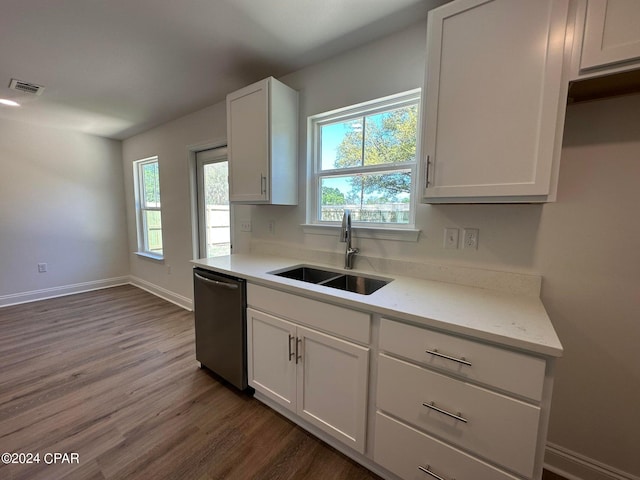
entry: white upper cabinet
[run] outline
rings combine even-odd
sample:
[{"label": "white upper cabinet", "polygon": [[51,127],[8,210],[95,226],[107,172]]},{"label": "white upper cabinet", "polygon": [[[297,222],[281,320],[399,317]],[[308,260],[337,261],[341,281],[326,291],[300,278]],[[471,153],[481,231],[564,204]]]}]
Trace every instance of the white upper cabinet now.
[{"label": "white upper cabinet", "polygon": [[263,80],[227,95],[227,123],[230,199],[232,203],[297,205],[297,159],[298,93],[272,77]]},{"label": "white upper cabinet", "polygon": [[428,203],[448,203],[537,202],[554,201],[565,114],[567,82],[563,82],[563,66],[569,0],[457,0],[429,12],[427,31],[427,56],[423,105],[423,130],[421,140],[423,200]]},{"label": "white upper cabinet", "polygon": [[630,62],[636,65],[630,65],[636,68],[640,67],[640,0],[588,0],[580,66],[581,70],[590,69]]}]

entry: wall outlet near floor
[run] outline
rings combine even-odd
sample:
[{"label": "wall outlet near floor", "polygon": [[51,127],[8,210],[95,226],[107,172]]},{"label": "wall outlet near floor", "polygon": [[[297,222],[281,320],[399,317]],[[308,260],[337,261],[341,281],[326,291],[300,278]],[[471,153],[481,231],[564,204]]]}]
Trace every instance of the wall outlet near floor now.
[{"label": "wall outlet near floor", "polygon": [[459,228],[445,228],[444,233],[443,248],[448,249],[458,249],[459,235]]},{"label": "wall outlet near floor", "polygon": [[37,264],[38,272],[41,273],[45,273],[49,270],[48,269],[47,263],[39,263]]},{"label": "wall outlet near floor", "polygon": [[252,225],[250,220],[244,220],[240,222],[240,230],[243,232],[251,232],[252,230]]},{"label": "wall outlet near floor", "polygon": [[477,250],[478,246],[479,236],[479,229],[475,228],[465,228],[463,231],[463,249],[473,249]]}]

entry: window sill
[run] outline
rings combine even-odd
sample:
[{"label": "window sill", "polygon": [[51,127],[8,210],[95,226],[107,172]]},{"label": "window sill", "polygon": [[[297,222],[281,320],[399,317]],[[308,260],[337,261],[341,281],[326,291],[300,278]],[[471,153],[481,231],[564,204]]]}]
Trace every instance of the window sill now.
[{"label": "window sill", "polygon": [[[354,238],[360,238],[414,242],[418,241],[421,230],[412,228],[369,227],[357,226],[352,227]],[[338,236],[341,227],[338,225],[302,224],[303,232],[307,234]]]},{"label": "window sill", "polygon": [[164,263],[164,256],[147,252],[142,252],[138,251],[136,252],[132,252],[136,255],[140,257],[156,261],[162,263]]}]

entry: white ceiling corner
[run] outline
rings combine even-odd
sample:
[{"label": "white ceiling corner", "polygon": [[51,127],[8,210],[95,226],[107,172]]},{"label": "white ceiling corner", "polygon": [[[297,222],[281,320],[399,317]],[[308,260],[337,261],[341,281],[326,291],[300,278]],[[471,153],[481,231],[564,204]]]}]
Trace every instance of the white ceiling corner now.
[{"label": "white ceiling corner", "polygon": [[[18,100],[23,106],[18,109],[0,108],[0,116],[26,122],[57,126],[115,139],[123,139],[185,114],[223,100],[227,93],[269,75],[280,76],[386,35],[413,23],[441,0],[182,0],[178,2],[151,0],[115,0],[103,1],[69,0],[54,3],[50,0],[2,0],[0,21],[0,97]],[[8,89],[11,78],[45,86],[45,93],[38,97]]]}]

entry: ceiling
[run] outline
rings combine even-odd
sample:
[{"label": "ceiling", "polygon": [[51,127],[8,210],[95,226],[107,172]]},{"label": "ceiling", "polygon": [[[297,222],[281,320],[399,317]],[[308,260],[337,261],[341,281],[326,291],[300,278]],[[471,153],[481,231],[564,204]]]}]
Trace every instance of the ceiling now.
[{"label": "ceiling", "polygon": [[[21,108],[0,106],[0,117],[65,128],[116,139],[124,139],[165,122],[223,100],[228,93],[270,75],[278,77],[386,35],[425,18],[427,10],[445,2],[440,0],[65,0],[2,0],[0,19],[0,97],[19,101]],[[45,86],[41,96],[14,91],[8,88],[12,78]]]}]

